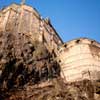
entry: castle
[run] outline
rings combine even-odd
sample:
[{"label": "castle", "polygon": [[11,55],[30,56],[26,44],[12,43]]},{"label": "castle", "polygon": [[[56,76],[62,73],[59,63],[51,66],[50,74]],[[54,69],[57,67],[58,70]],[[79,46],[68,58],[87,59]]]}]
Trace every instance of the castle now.
[{"label": "castle", "polygon": [[85,38],[81,38],[73,40],[69,42],[64,43],[51,24],[49,19],[43,19],[36,10],[36,9],[26,5],[21,5],[13,4],[5,8],[0,11],[0,33],[4,32],[9,33],[17,34],[21,33],[23,34],[30,39],[31,42],[38,41],[44,44],[50,53],[54,55],[54,57],[59,64],[61,68],[61,75],[63,79],[64,77],[65,82],[69,82],[80,81],[84,79],[94,80],[98,80],[100,77],[99,78],[100,72],[100,44],[93,40]]}]

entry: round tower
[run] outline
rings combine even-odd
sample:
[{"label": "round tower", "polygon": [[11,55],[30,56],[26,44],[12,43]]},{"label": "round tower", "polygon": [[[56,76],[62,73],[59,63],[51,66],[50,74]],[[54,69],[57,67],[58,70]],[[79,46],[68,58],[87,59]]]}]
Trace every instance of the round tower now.
[{"label": "round tower", "polygon": [[79,38],[81,39],[76,39],[66,43],[63,45],[62,46],[59,50],[58,61],[61,66],[61,70],[62,70],[61,75],[64,79],[65,76],[66,81],[70,81],[71,82],[76,81],[80,81],[84,79],[94,80],[98,80],[100,75],[100,44],[93,40],[92,40],[85,38]]}]

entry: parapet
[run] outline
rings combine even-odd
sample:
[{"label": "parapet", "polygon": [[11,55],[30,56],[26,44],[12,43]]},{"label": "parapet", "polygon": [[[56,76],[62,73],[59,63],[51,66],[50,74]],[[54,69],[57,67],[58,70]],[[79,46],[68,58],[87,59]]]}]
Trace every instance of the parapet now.
[{"label": "parapet", "polygon": [[59,50],[59,53],[63,52],[64,50],[72,47],[80,44],[82,44],[86,45],[84,44],[88,45],[95,46],[99,48],[100,48],[100,43],[92,39],[84,38],[77,38],[79,39],[75,39],[67,42],[60,46],[58,52]]}]

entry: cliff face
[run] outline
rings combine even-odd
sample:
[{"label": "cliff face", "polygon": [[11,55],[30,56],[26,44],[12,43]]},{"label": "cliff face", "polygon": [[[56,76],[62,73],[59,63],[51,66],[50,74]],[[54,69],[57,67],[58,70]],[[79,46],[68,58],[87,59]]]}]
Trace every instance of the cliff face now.
[{"label": "cliff face", "polygon": [[[43,21],[35,10],[30,7],[23,5],[16,5],[14,4],[9,7],[5,9],[0,12],[0,58],[0,91],[1,95],[0,96],[0,100],[9,97],[6,97],[8,92],[12,90],[17,90],[17,88],[22,88],[26,85],[30,83],[34,84],[38,84],[39,83],[44,82],[53,78],[55,78],[60,75],[60,68],[56,61],[54,59],[55,54],[54,49],[55,46],[57,48],[57,44],[59,42],[55,42],[52,41],[52,45],[51,45],[48,39],[46,38],[50,38],[52,34],[52,39],[55,38],[55,41],[59,38],[56,34],[54,34],[55,31],[46,23],[48,22]],[[52,33],[53,32],[50,36],[49,28],[51,28]],[[51,46],[54,45],[53,49],[49,47]],[[49,27],[47,31],[45,27]],[[60,44],[62,42],[60,41],[59,41]],[[42,27],[41,25],[42,23]]]},{"label": "cliff face", "polygon": [[13,88],[13,87],[17,87],[25,84],[31,80],[34,83],[36,83],[42,80],[42,81],[54,76],[56,77],[57,74],[59,74],[59,70],[58,73],[56,69],[57,65],[56,63],[53,59],[52,56],[48,51],[44,45],[37,41],[36,40],[33,44],[24,34],[18,33],[20,34],[6,33],[0,33],[2,34],[1,38],[0,51],[0,69],[0,77],[1,89],[7,90]]}]

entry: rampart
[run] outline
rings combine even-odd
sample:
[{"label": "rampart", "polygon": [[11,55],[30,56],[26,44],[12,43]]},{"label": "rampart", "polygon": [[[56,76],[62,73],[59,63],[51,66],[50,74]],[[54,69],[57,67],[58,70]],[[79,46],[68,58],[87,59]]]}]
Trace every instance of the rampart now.
[{"label": "rampart", "polygon": [[81,39],[76,39],[66,43],[63,45],[62,46],[59,50],[58,59],[59,64],[61,65],[62,73],[61,72],[62,77],[66,79],[66,81],[71,81],[69,82],[75,81],[79,81],[85,79],[94,80],[98,80],[100,77],[100,44],[93,40],[92,40],[85,38],[79,38]]},{"label": "rampart", "polygon": [[36,40],[41,42],[44,43],[47,48],[50,52],[55,51],[53,52],[57,53],[57,48],[59,44],[60,46],[63,42],[51,24],[49,19],[43,19],[39,14],[36,9],[31,7],[32,6],[22,5],[13,4],[5,8],[0,11],[0,33],[2,33],[3,32],[16,34],[21,33],[25,35],[30,38],[32,42],[36,41]]}]

